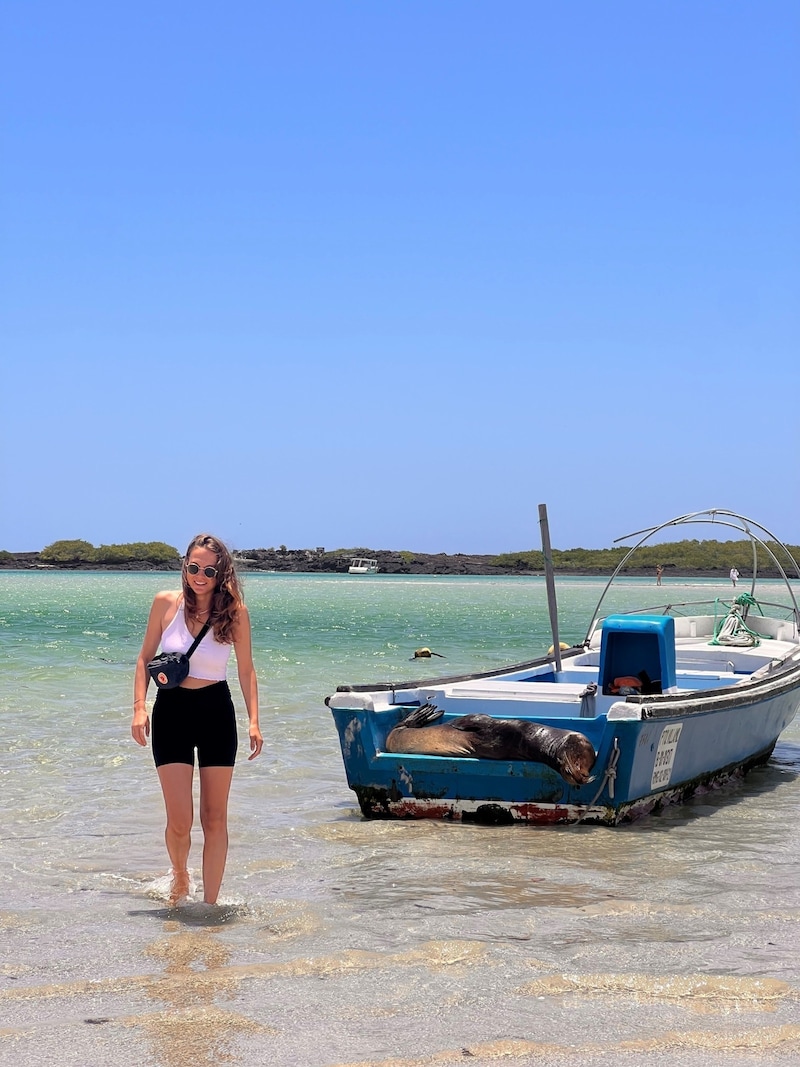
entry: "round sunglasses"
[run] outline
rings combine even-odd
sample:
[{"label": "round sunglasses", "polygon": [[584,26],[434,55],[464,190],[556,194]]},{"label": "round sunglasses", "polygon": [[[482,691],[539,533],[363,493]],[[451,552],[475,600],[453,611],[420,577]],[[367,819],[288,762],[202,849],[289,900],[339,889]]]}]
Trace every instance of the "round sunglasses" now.
[{"label": "round sunglasses", "polygon": [[197,563],[191,562],[186,565],[186,569],[189,574],[196,575],[202,570],[204,576],[210,579],[216,578],[218,574],[218,569],[212,566],[208,566],[201,568]]}]

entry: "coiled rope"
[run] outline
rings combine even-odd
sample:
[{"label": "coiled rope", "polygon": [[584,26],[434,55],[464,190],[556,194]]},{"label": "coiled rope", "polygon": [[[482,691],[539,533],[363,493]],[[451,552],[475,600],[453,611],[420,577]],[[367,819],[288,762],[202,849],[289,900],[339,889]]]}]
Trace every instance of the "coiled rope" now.
[{"label": "coiled rope", "polygon": [[[746,611],[755,606],[763,616],[760,607],[752,594],[744,593],[738,596],[730,606],[726,615],[719,624],[715,623],[715,629],[714,636],[708,644],[713,645],[719,645],[745,647],[757,647],[761,642],[761,636],[748,627],[745,621]],[[715,603],[715,621],[718,607],[720,603],[719,598]]]}]

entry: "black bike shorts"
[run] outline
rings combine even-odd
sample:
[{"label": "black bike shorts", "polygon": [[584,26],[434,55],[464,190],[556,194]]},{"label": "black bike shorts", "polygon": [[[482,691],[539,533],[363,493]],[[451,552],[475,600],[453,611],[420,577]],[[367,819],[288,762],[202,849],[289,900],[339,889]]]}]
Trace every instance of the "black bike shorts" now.
[{"label": "black bike shorts", "polygon": [[235,763],[238,741],[234,706],[229,687],[225,680],[197,689],[178,687],[158,691],[152,714],[152,749],[156,767],[171,763],[194,764],[194,752],[196,748],[199,767],[222,766],[232,767]]}]

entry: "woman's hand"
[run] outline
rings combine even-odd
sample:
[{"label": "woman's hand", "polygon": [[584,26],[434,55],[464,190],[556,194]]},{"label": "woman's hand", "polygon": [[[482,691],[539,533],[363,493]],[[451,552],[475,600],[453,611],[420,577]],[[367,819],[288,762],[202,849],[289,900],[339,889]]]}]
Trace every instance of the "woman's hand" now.
[{"label": "woman's hand", "polygon": [[251,724],[249,728],[249,736],[251,753],[247,760],[255,759],[261,752],[263,744],[263,739],[258,724]]},{"label": "woman's hand", "polygon": [[150,733],[150,720],[145,706],[134,710],[133,718],[131,728],[131,734],[134,740],[141,746],[146,746],[148,737]]}]

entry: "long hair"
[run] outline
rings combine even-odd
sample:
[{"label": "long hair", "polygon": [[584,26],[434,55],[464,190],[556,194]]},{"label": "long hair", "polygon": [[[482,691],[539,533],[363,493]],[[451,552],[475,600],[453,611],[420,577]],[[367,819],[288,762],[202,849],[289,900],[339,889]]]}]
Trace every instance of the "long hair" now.
[{"label": "long hair", "polygon": [[208,549],[216,555],[217,578],[208,619],[217,642],[230,644],[234,641],[238,610],[243,604],[243,596],[231,554],[227,548],[220,540],[209,534],[202,533],[193,538],[187,548],[182,567],[182,587],[185,606],[188,614],[195,617],[197,606],[196,596],[187,579],[186,565],[191,551],[197,547]]}]

